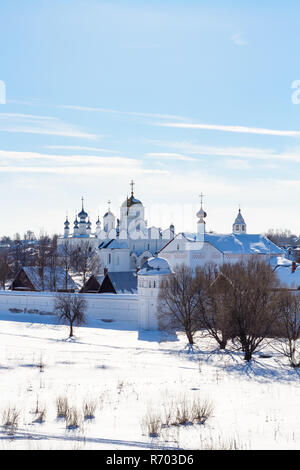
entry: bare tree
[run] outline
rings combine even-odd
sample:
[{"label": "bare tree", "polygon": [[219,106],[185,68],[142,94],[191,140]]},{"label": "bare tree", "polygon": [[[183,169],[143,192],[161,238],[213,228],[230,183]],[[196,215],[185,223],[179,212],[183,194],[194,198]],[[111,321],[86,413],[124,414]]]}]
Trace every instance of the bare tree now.
[{"label": "bare tree", "polygon": [[9,250],[5,250],[1,252],[0,257],[0,282],[3,290],[5,290],[6,286],[6,284],[11,274],[11,271],[9,263]]},{"label": "bare tree", "polygon": [[59,262],[58,248],[57,243],[58,235],[54,234],[50,240],[49,248],[48,259],[45,264],[48,265],[50,269],[50,290],[52,291],[56,291],[57,289],[57,269]]},{"label": "bare tree", "polygon": [[38,242],[35,258],[35,265],[40,268],[39,269],[40,276],[41,280],[41,285],[43,292],[45,288],[44,276],[46,267],[49,266],[51,257],[51,240],[49,236],[47,234],[41,233]]},{"label": "bare tree", "polygon": [[73,250],[71,255],[72,265],[77,272],[81,274],[82,278],[82,284],[85,285],[88,276],[99,273],[99,261],[98,257],[93,248],[92,244],[88,241],[82,241],[80,245]]},{"label": "bare tree", "polygon": [[298,239],[299,238],[288,229],[281,229],[279,230],[269,229],[266,235],[272,242],[278,245],[294,244]]},{"label": "bare tree", "polygon": [[60,258],[60,265],[63,267],[64,271],[64,287],[66,291],[68,290],[68,286],[69,274],[71,268],[71,264],[72,248],[70,243],[69,240],[65,240],[60,246],[59,252]]},{"label": "bare tree", "polygon": [[85,313],[87,308],[87,303],[81,294],[57,294],[55,297],[55,309],[57,313],[59,320],[64,323],[69,325],[70,329],[69,337],[73,337],[73,326],[79,326],[86,323]]},{"label": "bare tree", "polygon": [[190,346],[194,345],[194,336],[197,330],[199,330],[201,325],[199,315],[202,301],[200,293],[201,288],[199,276],[196,282],[191,269],[183,265],[174,269],[176,273],[161,283],[159,295],[159,307],[158,320],[160,328],[171,331],[178,329],[183,329],[187,337]]},{"label": "bare tree", "polygon": [[233,264],[224,264],[221,269],[222,274],[228,282],[228,293],[226,307],[226,314],[230,316],[232,323],[236,340],[244,352],[244,359],[250,361],[254,352],[260,347],[265,339],[271,335],[278,317],[278,298],[279,280],[268,264],[260,261],[256,258],[252,258],[247,261],[243,261]]},{"label": "bare tree", "polygon": [[215,266],[208,264],[196,271],[196,282],[200,279],[199,286],[207,286],[207,287],[204,293],[202,288],[199,293],[202,297],[201,307],[199,313],[199,314],[203,328],[207,331],[208,335],[215,339],[221,349],[225,349],[229,339],[233,338],[234,334],[233,322],[230,314],[228,314],[230,302],[230,297],[231,293],[228,285],[228,281],[223,274],[218,271]]},{"label": "bare tree", "polygon": [[291,367],[300,368],[300,293],[294,293],[284,290],[280,290],[279,307],[279,316],[276,335],[276,341],[273,346],[277,350],[289,359]]}]

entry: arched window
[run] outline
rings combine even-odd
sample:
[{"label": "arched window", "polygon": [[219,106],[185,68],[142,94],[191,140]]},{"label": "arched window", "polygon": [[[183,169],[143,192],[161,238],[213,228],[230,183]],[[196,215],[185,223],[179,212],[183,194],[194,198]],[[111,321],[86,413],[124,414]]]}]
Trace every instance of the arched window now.
[{"label": "arched window", "polygon": [[111,262],[111,254],[109,254],[108,257],[108,264],[112,263]]}]

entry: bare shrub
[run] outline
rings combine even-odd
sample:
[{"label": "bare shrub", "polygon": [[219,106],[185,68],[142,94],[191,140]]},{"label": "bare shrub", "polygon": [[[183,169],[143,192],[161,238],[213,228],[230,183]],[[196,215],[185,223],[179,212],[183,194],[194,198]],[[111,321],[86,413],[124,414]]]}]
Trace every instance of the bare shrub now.
[{"label": "bare shrub", "polygon": [[60,418],[67,418],[69,407],[68,400],[66,396],[60,396],[56,398],[57,417]]},{"label": "bare shrub", "polygon": [[79,427],[81,423],[81,417],[76,407],[70,407],[67,412],[66,419],[66,428],[69,429],[75,429]]},{"label": "bare shrub", "polygon": [[236,450],[246,450],[246,446],[242,443],[236,437],[224,439],[220,436],[219,436],[218,440],[214,440],[211,438],[208,442],[201,439],[200,446],[198,450],[213,450],[217,451]]},{"label": "bare shrub", "polygon": [[173,423],[174,419],[175,409],[175,404],[173,399],[171,399],[168,403],[163,405],[164,411],[163,422],[162,426],[164,427],[168,427],[169,426]]},{"label": "bare shrub", "polygon": [[2,425],[8,429],[8,433],[12,435],[15,434],[16,431],[18,427],[19,421],[20,412],[14,407],[9,407],[3,411],[2,418]]},{"label": "bare shrub", "polygon": [[146,415],[142,420],[142,427],[149,436],[149,437],[156,438],[159,436],[161,428],[162,423],[161,418],[158,414],[150,410],[149,410]]},{"label": "bare shrub", "polygon": [[45,363],[44,363],[42,355],[41,356],[39,362],[37,365],[37,366],[42,374],[43,371],[44,372],[45,367]]},{"label": "bare shrub", "polygon": [[41,423],[40,424],[45,422],[46,414],[46,407],[44,404],[42,407],[38,407],[38,411],[36,412],[38,415],[35,421],[33,422],[37,423]]},{"label": "bare shrub", "polygon": [[188,402],[187,401],[186,397],[183,397],[177,404],[176,408],[176,412],[175,419],[171,424],[176,425],[182,425],[191,424],[192,422],[191,408]]},{"label": "bare shrub", "polygon": [[169,403],[164,405],[164,416],[162,422],[162,426],[165,427],[172,425],[175,426],[193,424],[204,424],[211,415],[213,410],[213,407],[210,401],[206,399],[202,400],[199,396],[190,402],[185,395],[176,399],[173,398]]},{"label": "bare shrub", "polygon": [[199,398],[195,398],[193,402],[191,408],[191,417],[192,422],[196,422],[199,424],[204,424],[207,420],[212,414],[213,408],[212,403],[207,400],[203,400],[202,402]]},{"label": "bare shrub", "polygon": [[40,412],[37,419],[39,421],[37,422],[43,423],[45,421],[46,415],[46,406],[44,406]]},{"label": "bare shrub", "polygon": [[83,403],[83,413],[84,419],[94,419],[97,406],[97,405],[96,401],[92,400],[85,400]]}]

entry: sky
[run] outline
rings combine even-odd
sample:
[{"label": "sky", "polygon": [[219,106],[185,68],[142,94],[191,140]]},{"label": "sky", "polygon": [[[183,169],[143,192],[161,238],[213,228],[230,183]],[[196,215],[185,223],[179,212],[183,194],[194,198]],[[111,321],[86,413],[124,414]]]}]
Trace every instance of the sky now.
[{"label": "sky", "polygon": [[203,193],[207,229],[229,234],[240,205],[249,233],[261,233],[271,229],[287,229],[300,234],[299,202],[300,198],[300,71],[299,54],[300,32],[299,24],[300,4],[296,1],[261,1],[125,0],[0,0],[0,189],[2,211],[0,237],[31,229],[35,232],[62,233],[66,212],[72,222],[76,211],[80,210],[82,196],[93,223],[106,212],[108,199],[115,216],[119,216],[119,206],[130,192],[130,179],[135,181],[135,196],[144,203],[148,225],[166,227],[174,222],[176,231],[195,231],[200,203],[199,194]]}]

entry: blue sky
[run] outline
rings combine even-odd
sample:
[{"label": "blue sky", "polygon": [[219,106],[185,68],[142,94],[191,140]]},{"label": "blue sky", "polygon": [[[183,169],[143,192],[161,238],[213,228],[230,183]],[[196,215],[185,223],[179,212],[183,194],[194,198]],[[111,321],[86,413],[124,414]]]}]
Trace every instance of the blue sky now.
[{"label": "blue sky", "polygon": [[129,181],[134,178],[136,194],[145,204],[149,224],[166,226],[173,222],[177,230],[195,230],[200,191],[205,194],[204,204],[208,214],[206,228],[228,234],[240,203],[250,233],[259,233],[271,228],[288,228],[300,234],[299,204],[300,194],[300,105],[292,103],[292,83],[300,78],[299,53],[300,34],[299,25],[300,4],[295,1],[220,1],[164,0],[158,1],[44,0],[1,0],[0,5],[0,80],[6,84],[6,104],[0,104],[0,189],[5,210],[0,230],[0,235],[24,231],[30,228],[36,231],[61,232],[67,210],[72,221],[82,195],[93,222],[105,212],[109,198],[116,214],[129,189]]}]

